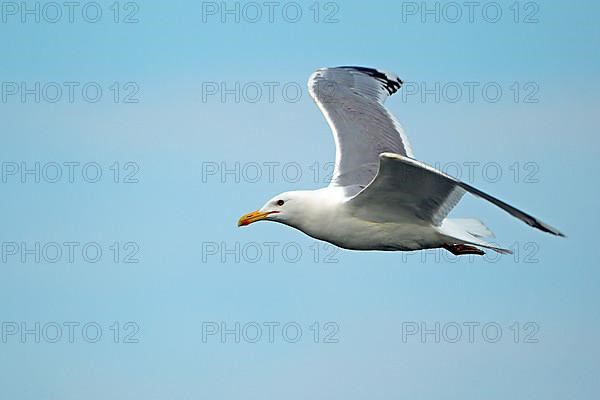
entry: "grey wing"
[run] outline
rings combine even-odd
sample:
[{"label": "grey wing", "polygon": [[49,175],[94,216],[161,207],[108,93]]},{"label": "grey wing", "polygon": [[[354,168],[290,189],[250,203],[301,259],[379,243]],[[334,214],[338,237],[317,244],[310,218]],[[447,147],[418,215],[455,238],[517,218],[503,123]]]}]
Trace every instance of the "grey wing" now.
[{"label": "grey wing", "polygon": [[331,185],[359,188],[365,187],[376,176],[379,163],[379,155],[387,151],[413,157],[409,142],[400,124],[383,105],[385,99],[399,90],[402,84],[401,80],[393,74],[363,67],[336,67],[320,69],[313,73],[308,82],[309,92],[324,115],[333,133],[336,146],[336,154],[335,167]]},{"label": "grey wing", "polygon": [[533,227],[558,236],[564,236],[560,231],[532,216],[496,198],[450,176],[442,173],[423,163],[397,154],[381,154],[378,174],[372,183],[351,199],[347,203],[356,214],[370,221],[391,222],[394,218],[399,222],[421,221],[439,226],[465,193],[469,192],[490,202]]}]

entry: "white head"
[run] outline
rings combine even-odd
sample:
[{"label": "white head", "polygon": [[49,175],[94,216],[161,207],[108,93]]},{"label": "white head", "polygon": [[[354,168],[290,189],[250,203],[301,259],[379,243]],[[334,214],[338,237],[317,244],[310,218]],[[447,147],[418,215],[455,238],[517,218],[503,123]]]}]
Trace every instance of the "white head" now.
[{"label": "white head", "polygon": [[263,207],[256,211],[243,215],[238,222],[238,226],[246,226],[252,223],[263,220],[277,222],[292,226],[297,227],[301,224],[306,214],[307,209],[312,207],[316,200],[312,191],[291,191],[279,194],[268,201]]}]

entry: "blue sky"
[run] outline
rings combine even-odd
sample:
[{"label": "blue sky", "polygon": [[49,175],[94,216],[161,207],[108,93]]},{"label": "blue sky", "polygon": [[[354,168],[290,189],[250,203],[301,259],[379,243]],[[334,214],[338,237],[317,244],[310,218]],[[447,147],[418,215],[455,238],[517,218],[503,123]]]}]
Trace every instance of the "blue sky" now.
[{"label": "blue sky", "polygon": [[[590,1],[477,3],[471,23],[465,5],[457,22],[447,2],[438,3],[439,15],[423,14],[422,2],[279,2],[269,23],[267,6],[258,2],[263,17],[254,23],[249,3],[239,2],[239,24],[232,13],[222,16],[222,2],[125,2],[98,2],[102,17],[93,24],[95,6],[82,2],[73,10],[73,23],[63,5],[62,18],[52,24],[54,9],[39,2],[40,23],[18,3],[3,2],[0,118],[2,122],[1,176],[2,250],[0,294],[1,337],[0,392],[3,398],[35,399],[172,398],[331,398],[591,398],[599,389],[596,377],[599,366],[598,270],[595,238],[598,167],[597,111],[599,107],[598,4]],[[372,66],[395,72],[418,92],[391,97],[386,104],[404,125],[417,158],[444,169],[562,229],[569,238],[559,239],[534,230],[482,201],[466,197],[454,215],[480,218],[495,231],[497,243],[515,249],[515,256],[454,259],[440,252],[414,253],[355,252],[336,250],[281,225],[264,223],[238,230],[236,220],[281,191],[321,187],[335,150],[326,122],[307,94],[305,82],[314,68],[340,65]],[[402,338],[408,326],[419,326],[419,333]],[[298,8],[303,12],[298,22],[289,22]],[[469,340],[468,324],[475,323],[473,341]],[[496,98],[483,87],[501,88]],[[208,327],[218,326],[219,333],[206,336]],[[222,99],[221,85],[234,91]],[[257,324],[263,335],[252,344]],[[472,102],[467,96],[469,84],[475,86]],[[491,22],[498,7],[502,14],[498,22]],[[236,331],[240,333],[221,336],[222,328]],[[422,328],[436,331],[440,334],[421,335]],[[453,344],[455,326],[463,335]],[[215,95],[205,93],[208,86],[219,89]],[[303,332],[294,343],[296,328]]]}]

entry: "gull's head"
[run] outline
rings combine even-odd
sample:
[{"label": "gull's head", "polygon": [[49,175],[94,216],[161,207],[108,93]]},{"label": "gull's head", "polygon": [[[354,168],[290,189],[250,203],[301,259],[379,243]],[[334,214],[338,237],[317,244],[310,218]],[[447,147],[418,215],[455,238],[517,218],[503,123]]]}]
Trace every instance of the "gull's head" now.
[{"label": "gull's head", "polygon": [[300,223],[307,208],[312,202],[311,191],[293,191],[291,192],[285,192],[278,195],[269,200],[265,205],[258,210],[244,215],[238,220],[238,226],[246,226],[258,221],[270,221],[283,223],[289,225],[295,226]]}]

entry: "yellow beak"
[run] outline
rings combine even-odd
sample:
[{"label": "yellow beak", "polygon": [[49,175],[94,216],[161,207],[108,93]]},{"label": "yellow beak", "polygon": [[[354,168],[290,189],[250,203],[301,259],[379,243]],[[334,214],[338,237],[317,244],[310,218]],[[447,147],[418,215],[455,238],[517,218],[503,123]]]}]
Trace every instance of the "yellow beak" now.
[{"label": "yellow beak", "polygon": [[245,226],[258,221],[265,219],[269,215],[273,213],[276,213],[278,211],[265,212],[261,212],[257,210],[257,211],[252,212],[244,215],[239,219],[238,223],[238,227],[243,226]]}]

